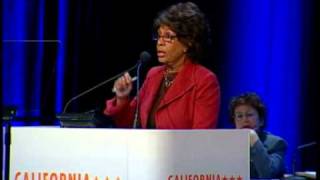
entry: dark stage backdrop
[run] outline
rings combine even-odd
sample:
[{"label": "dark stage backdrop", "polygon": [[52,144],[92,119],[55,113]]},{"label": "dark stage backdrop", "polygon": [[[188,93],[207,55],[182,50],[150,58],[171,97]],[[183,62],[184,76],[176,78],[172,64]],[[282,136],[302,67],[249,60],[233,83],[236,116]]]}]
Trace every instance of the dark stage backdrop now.
[{"label": "dark stage backdrop", "polygon": [[[155,55],[155,44],[152,40],[152,26],[153,20],[159,11],[177,1],[121,1],[85,0],[74,1],[60,0],[56,1],[34,0],[3,0],[2,23],[2,91],[3,105],[17,108],[17,116],[23,121],[17,121],[15,125],[58,125],[55,113],[61,113],[67,101],[78,94],[134,65],[143,50],[152,53],[152,61],[143,67],[142,78],[150,67],[158,64]],[[299,0],[263,1],[249,0],[231,1],[200,1],[196,2],[205,13],[211,25],[213,41],[209,56],[201,62],[216,73],[220,81],[222,94],[221,111],[219,119],[219,128],[231,128],[228,117],[228,103],[232,97],[247,91],[257,92],[265,102],[268,110],[268,130],[286,139],[289,144],[287,160],[288,171],[290,173],[293,155],[297,153],[298,161],[301,153],[295,151],[298,145],[316,141],[317,97],[319,90],[319,69],[315,62],[320,59],[319,54],[319,15],[318,2]],[[92,110],[101,111],[104,107],[105,99],[113,97],[111,90],[113,83],[111,82],[72,102],[68,108],[67,112],[84,112]],[[310,166],[314,161],[304,166]],[[315,165],[307,168],[313,169]]]}]

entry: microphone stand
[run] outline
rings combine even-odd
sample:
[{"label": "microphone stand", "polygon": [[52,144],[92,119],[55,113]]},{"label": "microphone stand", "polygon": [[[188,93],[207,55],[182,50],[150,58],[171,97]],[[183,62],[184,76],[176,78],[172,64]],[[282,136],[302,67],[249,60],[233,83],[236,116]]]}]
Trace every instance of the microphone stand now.
[{"label": "microphone stand", "polygon": [[3,160],[2,164],[4,166],[3,171],[2,178],[6,180],[9,180],[10,176],[9,177],[10,171],[10,162],[11,138],[11,129],[12,125],[11,123],[14,118],[16,114],[16,110],[11,109],[7,114],[2,116],[2,121],[4,126],[3,131],[4,129],[4,146],[5,146],[3,150],[2,157],[4,158],[4,162]]},{"label": "microphone stand", "polygon": [[137,127],[138,123],[139,115],[139,111],[140,107],[139,109],[140,100],[139,95],[140,79],[140,69],[142,64],[142,60],[141,62],[140,60],[137,66],[137,73],[136,71],[137,76],[136,89],[136,107],[135,111],[134,120],[133,128],[139,128]]},{"label": "microphone stand", "polygon": [[139,115],[139,106],[140,102],[139,98],[140,76],[140,70],[142,63],[149,61],[151,59],[151,55],[148,52],[144,51],[140,54],[140,59],[139,59],[137,64],[123,72],[118,74],[115,76],[106,80],[91,88],[83,92],[72,98],[68,101],[64,107],[62,115],[63,114],[65,114],[67,109],[71,102],[86,94],[103,85],[118,78],[124,74],[124,72],[128,72],[137,67],[137,87],[136,85],[137,91],[137,108],[136,106],[134,121],[133,128],[137,128]]},{"label": "microphone stand", "polygon": [[8,121],[3,123],[5,123],[5,140],[4,138],[5,144],[4,142],[5,146],[4,154],[5,162],[4,167],[5,165],[4,175],[4,179],[9,180],[10,166],[10,152],[11,140],[10,142],[11,138],[11,123],[10,121],[12,120],[6,120]]},{"label": "microphone stand", "polygon": [[77,99],[82,96],[99,87],[105,84],[118,78],[124,74],[124,72],[130,71],[135,68],[136,68],[137,64],[132,67],[123,72],[122,72],[115,76],[104,81],[89,89],[85,91],[70,99],[66,104],[64,108],[63,113],[66,113],[66,111],[70,103],[76,99]]}]

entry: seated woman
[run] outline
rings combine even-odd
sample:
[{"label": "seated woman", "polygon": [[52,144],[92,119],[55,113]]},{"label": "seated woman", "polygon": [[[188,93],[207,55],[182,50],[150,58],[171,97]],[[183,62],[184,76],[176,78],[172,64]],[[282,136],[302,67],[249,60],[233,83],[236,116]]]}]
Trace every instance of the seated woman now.
[{"label": "seated woman", "polygon": [[285,171],[285,167],[284,158],[287,148],[287,144],[285,140],[268,132],[264,131],[264,129],[266,122],[266,112],[265,107],[257,94],[253,93],[245,93],[241,95],[233,98],[229,106],[229,111],[231,120],[237,129],[245,129],[243,128],[251,129],[250,134],[250,178],[278,178],[282,177]]}]

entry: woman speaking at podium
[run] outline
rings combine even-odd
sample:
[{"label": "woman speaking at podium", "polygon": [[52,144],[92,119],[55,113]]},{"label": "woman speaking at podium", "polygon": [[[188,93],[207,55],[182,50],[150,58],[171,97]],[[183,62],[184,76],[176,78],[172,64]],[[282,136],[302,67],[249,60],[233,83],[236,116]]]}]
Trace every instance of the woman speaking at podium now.
[{"label": "woman speaking at podium", "polygon": [[204,15],[195,3],[187,2],[173,5],[161,12],[158,17],[154,20],[155,37],[158,60],[162,65],[151,68],[148,73],[140,91],[138,97],[133,98],[129,96],[132,89],[132,77],[127,73],[115,81],[114,88],[116,96],[112,99],[106,101],[106,106],[103,114],[113,117],[116,127],[127,128],[134,127],[154,129],[207,129],[216,127],[220,101],[220,90],[218,81],[216,75],[208,69],[198,63],[203,56],[206,44],[209,42],[209,26]]}]

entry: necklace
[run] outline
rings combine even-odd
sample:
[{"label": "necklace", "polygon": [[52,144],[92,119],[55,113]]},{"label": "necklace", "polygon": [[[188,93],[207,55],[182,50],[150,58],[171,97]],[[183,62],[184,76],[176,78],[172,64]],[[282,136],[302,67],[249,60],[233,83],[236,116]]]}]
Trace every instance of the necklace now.
[{"label": "necklace", "polygon": [[171,86],[172,82],[173,81],[169,79],[167,75],[165,75],[164,78],[164,84],[167,89],[169,86]]},{"label": "necklace", "polygon": [[164,74],[164,84],[166,88],[167,88],[172,85],[174,79],[177,73],[178,72],[169,72],[167,69]]}]

